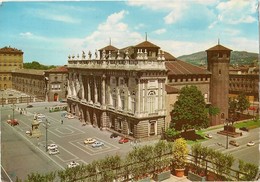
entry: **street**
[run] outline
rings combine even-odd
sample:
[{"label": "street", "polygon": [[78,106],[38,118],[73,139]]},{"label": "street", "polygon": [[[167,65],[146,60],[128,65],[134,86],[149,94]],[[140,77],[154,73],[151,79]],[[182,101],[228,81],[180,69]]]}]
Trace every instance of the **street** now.
[{"label": "street", "polygon": [[[6,106],[1,108],[1,118],[2,140],[2,166],[8,174],[12,180],[15,180],[16,176],[23,179],[31,172],[45,173],[51,171],[61,169],[65,169],[70,162],[73,161],[83,164],[87,164],[93,161],[109,155],[119,154],[120,156],[124,156],[127,152],[133,148],[130,142],[123,144],[118,144],[119,137],[112,139],[110,137],[110,132],[106,131],[102,131],[89,125],[83,126],[78,119],[68,119],[61,116],[64,111],[51,113],[44,107],[57,104],[58,103],[35,103],[33,108],[26,108],[25,114],[20,114],[18,108],[25,108],[27,104],[22,104],[16,105],[16,109],[14,111],[14,118],[19,120],[19,125],[15,126],[10,125],[5,121],[13,114],[12,105]],[[48,144],[54,143],[58,145],[59,154],[50,156],[46,151],[46,130],[44,122],[40,123],[39,129],[40,129],[42,136],[38,138],[40,139],[31,137],[25,132],[31,129],[31,124],[35,113],[41,113],[46,115],[47,119],[50,124],[47,130],[47,140]],[[82,142],[89,137],[93,138],[104,143],[104,146],[96,148],[92,148],[90,144],[86,145]],[[63,124],[61,123],[61,119],[63,120]],[[2,169],[2,176],[4,176]]]},{"label": "street", "polygon": [[[2,136],[1,151],[2,178],[15,180],[17,176],[22,179],[26,178],[27,174],[34,172],[45,173],[66,168],[68,164],[72,161],[82,164],[88,164],[95,160],[102,158],[108,155],[113,155],[117,154],[124,157],[133,147],[131,142],[123,144],[119,144],[118,141],[120,137],[112,139],[110,137],[111,133],[107,131],[103,131],[90,125],[83,126],[77,118],[71,119],[65,118],[63,115],[64,111],[54,112],[50,113],[48,107],[59,104],[61,103],[33,103],[33,107],[28,109],[26,104],[16,104],[14,111],[13,112],[12,105],[6,105],[1,108],[1,132]],[[226,147],[226,143],[227,137],[216,133],[218,131],[223,129],[216,129],[208,132],[214,137],[203,142],[202,145],[207,146],[224,153],[230,153],[235,157],[251,163],[258,164],[259,158],[259,128],[244,132],[243,130],[243,136],[236,138],[235,139],[240,145],[239,147],[229,145],[227,150]],[[45,127],[45,122],[40,123],[39,129],[41,132],[42,136],[38,138],[33,138],[26,134],[26,131],[31,130],[34,113],[40,113],[45,115],[49,123],[47,131]],[[46,131],[47,133],[47,144],[57,143],[60,154],[50,155],[46,151]],[[90,137],[93,138],[104,143],[103,147],[94,148],[89,144],[83,144],[84,140]],[[19,121],[19,125],[12,126],[5,122],[13,116]],[[245,145],[251,140],[255,142],[255,146],[249,147]],[[156,142],[156,141],[141,142],[137,145],[143,145]],[[26,108],[24,113],[21,115],[18,108]],[[228,140],[234,139],[229,136]]]}]

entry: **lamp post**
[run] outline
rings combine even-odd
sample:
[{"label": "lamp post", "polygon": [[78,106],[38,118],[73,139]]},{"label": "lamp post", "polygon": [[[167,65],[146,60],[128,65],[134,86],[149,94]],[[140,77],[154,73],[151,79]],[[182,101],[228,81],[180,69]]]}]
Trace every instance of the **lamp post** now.
[{"label": "lamp post", "polygon": [[228,149],[228,139],[229,125],[229,119],[226,119],[226,123],[225,121],[226,127],[226,149]]},{"label": "lamp post", "polygon": [[12,118],[14,121],[14,104],[13,102],[13,108],[12,106],[13,113],[13,117]]},{"label": "lamp post", "polygon": [[46,136],[46,152],[48,152],[48,121],[46,118],[45,122]]}]

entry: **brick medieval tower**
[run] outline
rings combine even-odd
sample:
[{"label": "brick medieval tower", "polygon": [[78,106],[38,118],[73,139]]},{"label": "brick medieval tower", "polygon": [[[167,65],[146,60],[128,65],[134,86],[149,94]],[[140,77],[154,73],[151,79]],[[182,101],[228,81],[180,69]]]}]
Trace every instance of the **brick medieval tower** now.
[{"label": "brick medieval tower", "polygon": [[206,49],[207,55],[207,69],[211,72],[210,89],[210,97],[209,99],[212,105],[212,106],[216,107],[220,109],[220,113],[217,115],[212,117],[211,124],[209,125],[213,126],[216,125],[223,124],[228,117],[228,105],[229,83],[229,72],[230,54],[232,50],[229,49],[219,44],[207,50]]}]

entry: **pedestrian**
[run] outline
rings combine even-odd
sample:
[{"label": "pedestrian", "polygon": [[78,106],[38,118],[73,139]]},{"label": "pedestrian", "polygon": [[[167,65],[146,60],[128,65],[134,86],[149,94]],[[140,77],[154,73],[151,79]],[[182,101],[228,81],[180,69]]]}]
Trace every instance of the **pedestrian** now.
[{"label": "pedestrian", "polygon": [[61,120],[61,124],[63,124],[63,120]]}]

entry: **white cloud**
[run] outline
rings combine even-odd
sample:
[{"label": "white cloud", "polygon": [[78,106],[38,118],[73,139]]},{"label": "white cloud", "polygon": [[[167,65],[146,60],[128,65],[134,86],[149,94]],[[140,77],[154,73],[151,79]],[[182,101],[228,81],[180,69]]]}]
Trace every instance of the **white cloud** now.
[{"label": "white cloud", "polygon": [[138,32],[132,31],[130,30],[128,26],[123,20],[124,18],[128,13],[127,11],[122,10],[122,11],[114,13],[108,16],[105,22],[100,23],[95,31],[90,34],[80,41],[78,43],[79,46],[76,51],[80,53],[83,49],[86,53],[90,50],[92,52],[103,47],[107,46],[110,42],[110,37],[111,39],[111,44],[116,47],[118,48],[122,48],[127,46],[134,45],[140,42],[145,40],[143,35],[143,38]]},{"label": "white cloud", "polygon": [[154,31],[154,33],[158,34],[158,35],[162,34],[166,32],[166,29],[164,27],[163,29],[159,29]]},{"label": "white cloud", "polygon": [[257,19],[252,15],[255,15],[257,11],[257,7],[256,2],[255,0],[229,0],[231,1],[220,2],[216,7],[219,12],[218,20],[229,24],[249,23],[251,23],[257,21]]},{"label": "white cloud", "polygon": [[138,30],[146,26],[142,23],[140,23],[133,28],[137,30]]},{"label": "white cloud", "polygon": [[34,35],[30,32],[23,32],[19,34],[20,36],[28,38],[32,37]]},{"label": "white cloud", "polygon": [[73,18],[73,17],[67,14],[64,11],[62,12],[58,10],[54,9],[30,9],[29,8],[28,13],[34,16],[36,16],[40,18],[55,21],[67,23],[78,24],[82,21],[79,19]]}]

